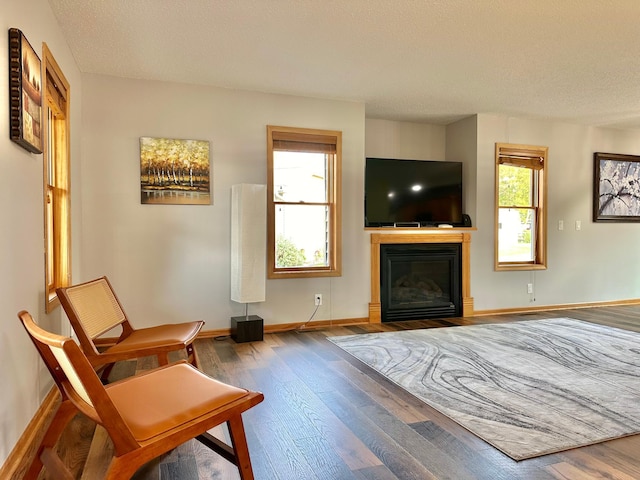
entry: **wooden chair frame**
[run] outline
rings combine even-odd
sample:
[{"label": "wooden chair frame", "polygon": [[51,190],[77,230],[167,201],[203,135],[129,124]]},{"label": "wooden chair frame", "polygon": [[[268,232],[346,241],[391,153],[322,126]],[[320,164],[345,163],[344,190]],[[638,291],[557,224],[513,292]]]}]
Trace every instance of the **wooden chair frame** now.
[{"label": "wooden chair frame", "polygon": [[[242,480],[254,480],[242,417],[243,413],[263,400],[263,394],[231,386],[210,378],[185,361],[171,364],[104,386],[87,358],[72,339],[47,332],[39,327],[28,312],[22,310],[18,316],[45,363],[61,393],[62,400],[24,479],[30,480],[37,478],[43,466],[57,479],[72,480],[71,474],[55,451],[56,442],[68,423],[77,413],[81,413],[103,426],[113,442],[114,455],[104,478],[110,480],[128,479],[143,465],[189,440],[195,438],[237,466]],[[154,403],[153,426],[148,428],[143,436],[137,424],[139,419],[131,413],[140,410],[141,402]],[[206,431],[226,422],[232,442],[230,446]],[[196,402],[200,410],[195,415],[193,394],[185,390],[185,384],[195,388],[190,391],[209,392],[208,398],[198,398]],[[149,385],[163,389],[167,396],[149,395]],[[177,380],[172,385],[166,378]]]},{"label": "wooden chair frame", "polygon": [[[169,353],[184,350],[190,363],[197,367],[199,365],[193,343],[205,322],[197,321],[176,324],[162,325],[139,329],[133,328],[108,278],[104,276],[91,281],[57,289],[57,295],[76,334],[83,351],[94,368],[103,369],[102,378],[106,380],[115,362],[149,356],[157,356],[159,365],[167,365],[169,361]],[[115,344],[100,348],[99,343],[100,336],[118,326],[123,329]]]}]

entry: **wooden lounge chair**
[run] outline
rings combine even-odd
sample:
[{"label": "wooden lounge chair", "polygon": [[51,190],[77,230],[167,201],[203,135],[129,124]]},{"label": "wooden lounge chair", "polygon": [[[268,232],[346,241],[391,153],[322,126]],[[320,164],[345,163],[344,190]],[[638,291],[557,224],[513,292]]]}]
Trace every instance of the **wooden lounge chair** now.
[{"label": "wooden lounge chair", "polygon": [[[168,356],[170,352],[186,350],[188,361],[197,367],[197,359],[193,343],[205,322],[197,321],[175,324],[168,324],[138,329],[133,328],[106,276],[91,281],[63,288],[58,288],[56,292],[85,354],[95,369],[105,368],[101,378],[106,379],[114,362],[148,356],[157,356],[159,365],[166,365],[170,362]],[[121,327],[121,333],[115,344],[101,349],[97,343],[100,336],[117,327]]]},{"label": "wooden lounge chair", "polygon": [[[74,478],[55,451],[55,444],[65,427],[76,414],[81,413],[103,426],[113,442],[114,454],[105,477],[110,480],[129,479],[142,465],[191,439],[195,438],[237,466],[242,480],[253,480],[253,476],[242,416],[244,412],[263,401],[263,394],[225,384],[209,377],[185,361],[174,363],[104,386],[87,358],[73,339],[49,333],[38,326],[28,312],[22,310],[18,316],[53,377],[63,398],[24,479],[36,479],[44,466],[53,478],[65,480]],[[232,447],[213,436],[206,431],[227,422]]]}]

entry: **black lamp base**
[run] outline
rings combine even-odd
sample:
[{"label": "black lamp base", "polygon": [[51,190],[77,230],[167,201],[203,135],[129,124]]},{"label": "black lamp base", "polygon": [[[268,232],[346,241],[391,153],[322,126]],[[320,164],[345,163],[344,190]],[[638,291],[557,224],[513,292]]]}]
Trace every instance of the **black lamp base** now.
[{"label": "black lamp base", "polygon": [[240,343],[256,341],[263,341],[263,319],[256,315],[250,315],[246,316],[231,317],[231,337],[236,343]]}]

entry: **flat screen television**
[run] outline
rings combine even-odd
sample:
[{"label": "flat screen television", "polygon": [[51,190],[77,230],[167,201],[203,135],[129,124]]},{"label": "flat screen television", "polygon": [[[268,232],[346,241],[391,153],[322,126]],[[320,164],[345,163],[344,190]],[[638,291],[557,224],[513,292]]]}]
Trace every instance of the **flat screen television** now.
[{"label": "flat screen television", "polygon": [[462,184],[462,163],[450,161],[412,160],[373,158],[366,158],[365,173],[365,227],[421,226],[426,227],[447,224],[458,226],[463,225]]}]

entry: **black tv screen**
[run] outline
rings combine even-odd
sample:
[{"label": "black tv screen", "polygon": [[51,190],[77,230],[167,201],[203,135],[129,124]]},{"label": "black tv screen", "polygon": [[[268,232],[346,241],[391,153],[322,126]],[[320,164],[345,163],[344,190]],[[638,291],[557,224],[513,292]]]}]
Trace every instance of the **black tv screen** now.
[{"label": "black tv screen", "polygon": [[365,227],[412,226],[437,226],[441,224],[462,225],[462,162],[445,161],[385,159],[379,158],[367,158],[365,169]]}]

